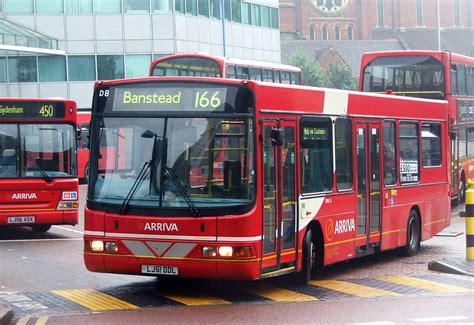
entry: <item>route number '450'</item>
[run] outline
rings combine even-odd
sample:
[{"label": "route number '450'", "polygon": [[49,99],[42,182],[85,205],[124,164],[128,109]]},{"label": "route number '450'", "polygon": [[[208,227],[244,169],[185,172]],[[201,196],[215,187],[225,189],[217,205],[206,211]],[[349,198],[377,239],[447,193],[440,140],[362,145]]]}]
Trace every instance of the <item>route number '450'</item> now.
[{"label": "route number '450'", "polygon": [[52,117],[53,117],[54,113],[54,107],[51,105],[42,105],[39,112],[41,116],[45,118]]},{"label": "route number '450'", "polygon": [[204,92],[196,92],[195,97],[195,108],[217,108],[221,106],[222,102],[220,95],[221,95],[220,91],[211,92],[211,94],[208,90]]}]

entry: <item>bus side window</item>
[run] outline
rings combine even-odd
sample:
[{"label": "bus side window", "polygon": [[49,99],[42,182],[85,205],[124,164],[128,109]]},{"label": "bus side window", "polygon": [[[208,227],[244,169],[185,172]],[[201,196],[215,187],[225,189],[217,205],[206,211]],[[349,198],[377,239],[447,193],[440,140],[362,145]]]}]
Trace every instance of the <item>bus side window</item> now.
[{"label": "bus side window", "polygon": [[458,65],[458,75],[457,73],[458,79],[458,92],[460,96],[465,96],[466,94],[466,89],[465,70],[466,70],[464,65]]},{"label": "bus side window", "polygon": [[300,80],[299,73],[295,72],[291,72],[291,84],[301,85]]},{"label": "bus side window", "polygon": [[301,120],[300,138],[301,142],[300,155],[301,159],[300,174],[301,172],[302,187],[301,189],[303,193],[325,192],[332,190],[333,184],[333,179],[332,134],[332,122],[330,118],[305,118]]},{"label": "bus side window", "polygon": [[228,65],[227,68],[227,78],[232,79],[236,79],[236,67],[233,65]]},{"label": "bus side window", "polygon": [[263,69],[263,81],[267,82],[271,82],[275,81],[273,79],[273,71],[269,69]]},{"label": "bus side window", "polygon": [[280,71],[278,70],[274,70],[274,82],[279,83],[281,83],[280,75]]},{"label": "bus side window", "polygon": [[466,72],[466,81],[467,95],[470,96],[474,96],[474,67],[467,67]]},{"label": "bus side window", "polygon": [[281,71],[281,83],[284,84],[290,84],[290,73],[287,71]]},{"label": "bus side window", "polygon": [[250,68],[250,79],[253,80],[262,81],[262,70],[259,68]]},{"label": "bus side window", "polygon": [[249,72],[249,68],[247,67],[238,66],[237,69],[237,79],[241,79],[246,80],[250,79]]},{"label": "bus side window", "polygon": [[419,159],[419,128],[417,123],[407,122],[401,122],[399,125],[399,136],[400,158],[400,184],[415,183],[419,181],[419,168],[420,164]]},{"label": "bus side window", "polygon": [[440,166],[442,161],[441,156],[441,127],[439,123],[423,123],[422,128],[422,159],[423,167],[430,166]]}]

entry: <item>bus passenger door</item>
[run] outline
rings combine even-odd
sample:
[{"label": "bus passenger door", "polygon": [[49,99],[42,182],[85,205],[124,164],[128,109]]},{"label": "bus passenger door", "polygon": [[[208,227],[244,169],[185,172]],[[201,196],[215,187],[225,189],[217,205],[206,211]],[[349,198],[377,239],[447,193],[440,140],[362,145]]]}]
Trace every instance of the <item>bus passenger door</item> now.
[{"label": "bus passenger door", "polygon": [[[262,166],[263,176],[263,231],[262,274],[283,269],[289,269],[295,265],[296,255],[296,242],[295,238],[296,230],[296,160],[295,145],[296,121],[284,121],[263,123],[263,141],[262,152],[263,162]],[[278,133],[280,140],[276,139]]]},{"label": "bus passenger door", "polygon": [[358,123],[356,126],[356,146],[358,179],[357,186],[357,205],[356,238],[356,251],[359,256],[373,252],[373,247],[377,245],[380,241],[381,209],[380,158],[382,153],[380,139],[381,128],[380,124],[370,123]]}]

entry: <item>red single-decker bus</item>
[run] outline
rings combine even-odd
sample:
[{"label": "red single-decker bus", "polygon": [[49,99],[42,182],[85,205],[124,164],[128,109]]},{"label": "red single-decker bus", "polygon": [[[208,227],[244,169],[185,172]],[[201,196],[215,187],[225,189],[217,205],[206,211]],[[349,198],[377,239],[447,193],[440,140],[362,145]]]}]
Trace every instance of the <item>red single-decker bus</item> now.
[{"label": "red single-decker bus", "polygon": [[[450,211],[448,174],[450,161],[447,102],[270,83],[213,78],[166,77],[122,80],[96,83],[92,109],[90,179],[87,206],[85,213],[84,256],[86,268],[98,272],[222,279],[259,279],[299,271],[300,279],[307,283],[312,268],[330,264],[390,249],[400,248],[407,256],[418,252],[421,241],[430,238],[450,224]],[[121,143],[116,152],[125,158],[122,164],[99,164],[101,144]],[[222,173],[216,173],[215,163],[222,164]]]},{"label": "red single-decker bus", "polygon": [[36,232],[46,232],[55,224],[63,224],[76,225],[78,221],[78,182],[76,168],[76,103],[71,100],[45,99],[1,98],[0,104],[0,226],[29,226]]}]

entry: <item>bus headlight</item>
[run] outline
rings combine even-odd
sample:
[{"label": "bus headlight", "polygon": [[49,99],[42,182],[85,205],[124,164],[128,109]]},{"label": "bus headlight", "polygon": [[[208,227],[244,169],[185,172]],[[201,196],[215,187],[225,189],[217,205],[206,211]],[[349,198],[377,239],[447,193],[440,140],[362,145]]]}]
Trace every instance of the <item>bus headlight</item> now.
[{"label": "bus headlight", "polygon": [[95,240],[91,241],[91,247],[92,251],[98,252],[102,252],[104,249],[104,245],[102,241],[98,240]]},{"label": "bus headlight", "polygon": [[108,252],[116,252],[118,251],[118,247],[117,242],[113,241],[108,241],[106,242],[105,243],[105,250]]},{"label": "bus headlight", "polygon": [[219,256],[224,257],[232,257],[233,255],[233,248],[230,246],[220,246],[218,250],[219,254]]}]

